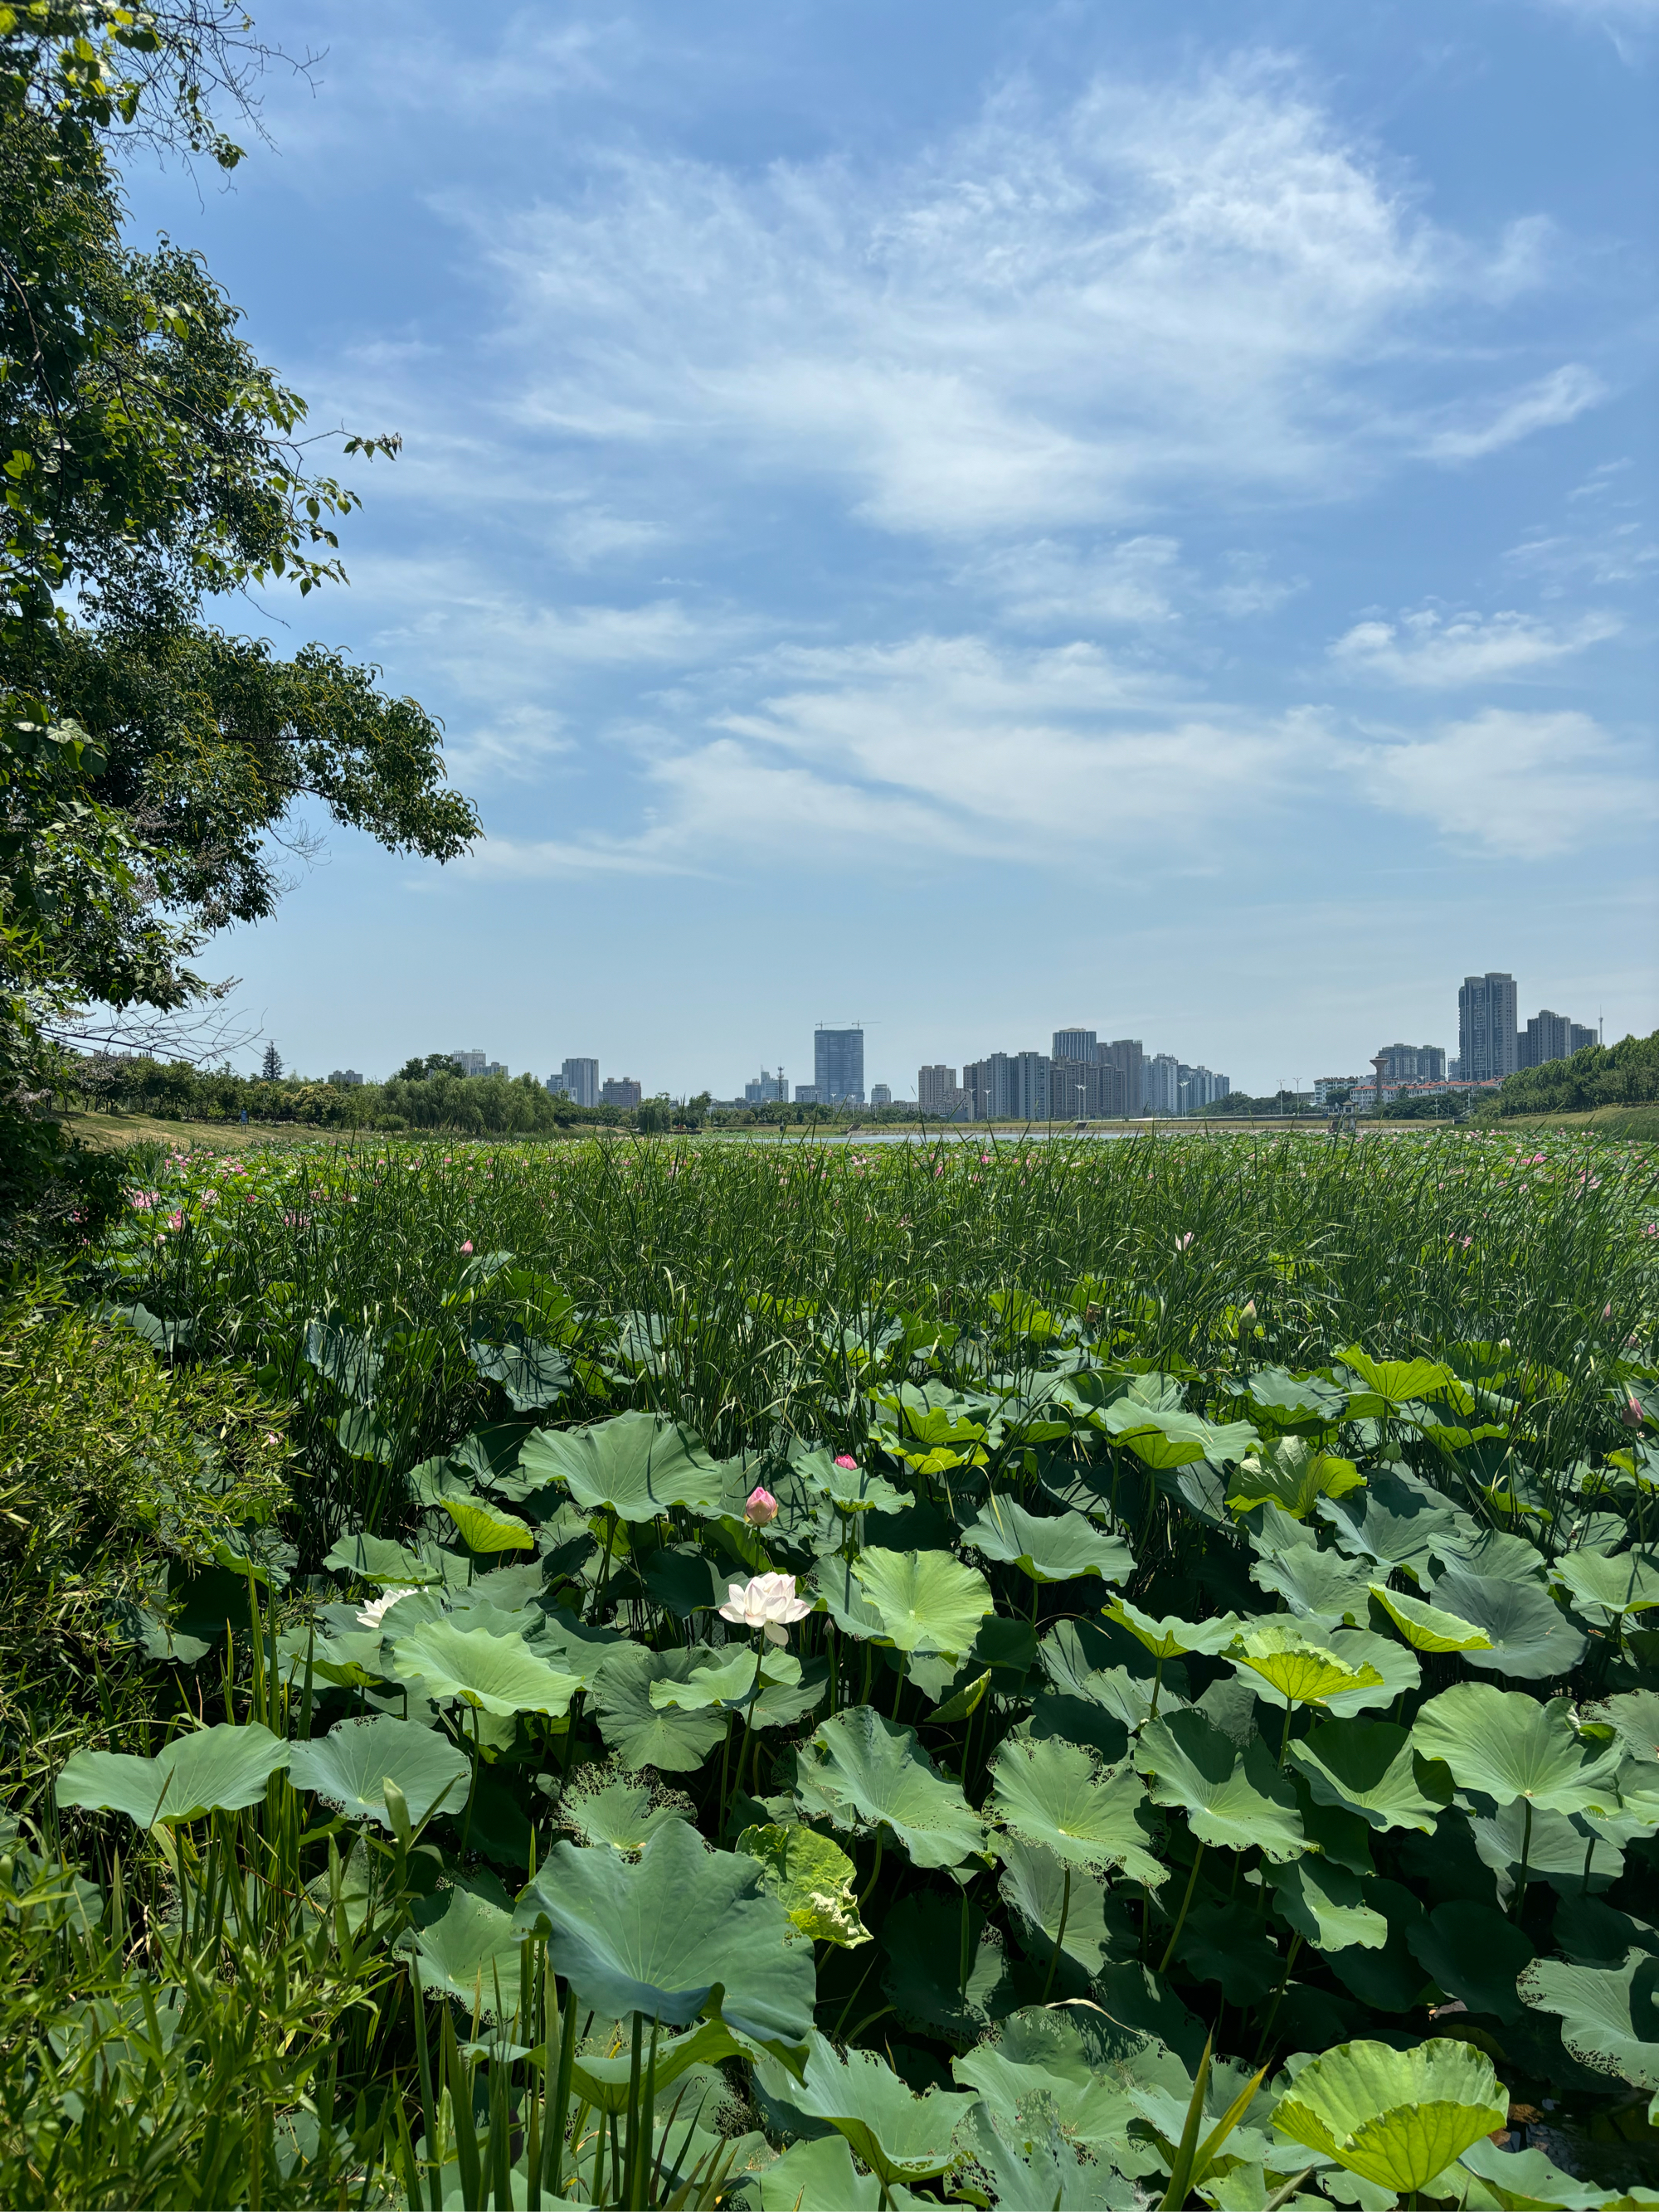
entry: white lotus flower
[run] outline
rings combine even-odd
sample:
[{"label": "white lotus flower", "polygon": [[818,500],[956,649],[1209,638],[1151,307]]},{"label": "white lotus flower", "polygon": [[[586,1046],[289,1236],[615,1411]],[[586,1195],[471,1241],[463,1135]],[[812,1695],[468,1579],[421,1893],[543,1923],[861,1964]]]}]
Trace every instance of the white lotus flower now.
[{"label": "white lotus flower", "polygon": [[368,1602],[357,1611],[356,1620],[363,1627],[371,1629],[380,1627],[386,1612],[404,1597],[415,1594],[411,1587],[390,1589],[379,1597]]},{"label": "white lotus flower", "polygon": [[810,1602],[797,1597],[795,1577],[780,1572],[753,1577],[746,1585],[734,1583],[728,1585],[728,1601],[719,1608],[721,1617],[731,1622],[748,1627],[762,1627],[767,1641],[778,1645],[787,1644],[787,1626],[806,1617],[813,1609]]}]

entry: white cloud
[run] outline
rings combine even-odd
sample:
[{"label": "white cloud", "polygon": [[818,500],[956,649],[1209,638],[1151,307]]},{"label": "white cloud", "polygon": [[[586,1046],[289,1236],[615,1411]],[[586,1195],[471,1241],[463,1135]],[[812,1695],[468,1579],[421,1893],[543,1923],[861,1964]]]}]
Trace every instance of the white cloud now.
[{"label": "white cloud", "polygon": [[1494,409],[1459,409],[1459,418],[1427,435],[1421,448],[1429,458],[1449,463],[1480,459],[1539,431],[1567,424],[1605,396],[1607,389],[1601,378],[1582,364],[1570,362],[1507,398]]},{"label": "white cloud", "polygon": [[1358,623],[1329,647],[1329,658],[1346,674],[1414,688],[1437,689],[1509,679],[1558,660],[1618,633],[1622,624],[1611,615],[1591,613],[1567,628],[1553,629],[1513,611],[1483,617],[1468,614],[1447,616],[1430,608],[1403,616],[1397,623],[1375,618]]},{"label": "white cloud", "polygon": [[1140,535],[1108,545],[1079,549],[1051,538],[994,550],[962,571],[963,580],[992,594],[1007,619],[1036,629],[1073,623],[1084,626],[1159,627],[1176,619],[1176,600],[1190,592],[1192,579],[1181,567],[1179,542],[1170,537]]},{"label": "white cloud", "polygon": [[1535,860],[1607,844],[1659,815],[1659,789],[1650,756],[1611,737],[1590,716],[1579,712],[1529,713],[1489,708],[1467,720],[1445,725],[1431,736],[1346,748],[1342,763],[1372,803],[1387,811],[1430,820],[1451,842],[1474,852]]},{"label": "white cloud", "polygon": [[[720,465],[814,478],[843,487],[860,514],[886,529],[944,535],[1071,528],[1135,513],[1162,488],[1266,488],[1327,496],[1370,453],[1425,436],[1360,388],[1425,310],[1529,282],[1536,241],[1510,237],[1486,259],[1435,228],[1282,69],[1255,63],[1172,88],[1100,82],[1058,114],[1012,93],[994,102],[978,125],[903,169],[874,176],[833,161],[746,173],[701,162],[619,151],[598,170],[587,192],[508,217],[458,208],[507,279],[522,368],[516,417],[526,430],[720,454]],[[1588,372],[1571,370],[1506,403],[1494,419],[1429,428],[1430,449],[1453,458],[1489,450],[1589,404]]]}]

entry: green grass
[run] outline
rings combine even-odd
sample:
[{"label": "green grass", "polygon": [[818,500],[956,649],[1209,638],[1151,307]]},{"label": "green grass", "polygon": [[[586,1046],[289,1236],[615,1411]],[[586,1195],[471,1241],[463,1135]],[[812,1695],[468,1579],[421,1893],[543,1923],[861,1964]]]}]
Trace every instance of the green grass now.
[{"label": "green grass", "polygon": [[[1651,2178],[1641,2060],[1586,2063],[1583,2025],[1550,2008],[1555,1967],[1648,1945],[1658,1779],[1642,1716],[1659,1682],[1641,1596],[1654,1540],[1659,1168],[1643,1146],[1426,1129],[1334,1148],[1300,1137],[852,1147],[623,1141],[526,1147],[386,1144],[131,1154],[125,1218],[80,1261],[79,1389],[33,1452],[14,1449],[13,1518],[110,1530],[128,1613],[7,1686],[18,1909],[9,1917],[0,2190],[19,2203],[531,2202],[845,2203],[859,2191],[1036,2203],[1187,2199],[1215,2156],[1266,2162],[1263,2201],[1307,2163],[1268,2130],[1286,2059],[1362,2039],[1421,2044],[1449,2000],[1516,2101],[1543,2101],[1608,2179]],[[1368,1828],[1298,1781],[1355,1726],[1421,1731],[1404,1824]],[[118,1775],[88,1753],[153,1755],[191,1737],[213,1771],[169,1827],[135,1828]],[[405,1781],[365,1806],[323,1786],[308,1747],[371,1714]],[[778,1658],[713,1607],[757,1571],[791,1577],[811,1609]],[[1510,1809],[1483,1795],[1510,1730],[1549,1727],[1567,1796]],[[1076,2077],[1112,2124],[1055,2139],[1011,2096],[1022,2050],[1043,2081]],[[264,1521],[236,1483],[264,1403],[279,1407],[289,1504]],[[132,1431],[201,1443],[194,1513],[156,1510],[180,1480]],[[1206,1810],[1212,1761],[1237,1764],[1231,1826]],[[429,1585],[366,1627],[358,1609],[399,1579]],[[456,1778],[430,1814],[416,1785],[429,1769]],[[20,1346],[46,1307],[22,1299],[8,1326]],[[743,1501],[760,1484],[778,1517],[751,1527]],[[675,1857],[688,1820],[714,1850]]]}]

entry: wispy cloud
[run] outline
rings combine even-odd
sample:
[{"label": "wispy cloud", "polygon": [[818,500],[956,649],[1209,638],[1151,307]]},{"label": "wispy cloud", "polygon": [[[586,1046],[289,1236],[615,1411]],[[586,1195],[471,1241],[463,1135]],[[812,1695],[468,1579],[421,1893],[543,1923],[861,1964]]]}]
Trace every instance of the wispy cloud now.
[{"label": "wispy cloud", "polygon": [[1607,395],[1607,386],[1601,377],[1583,364],[1570,362],[1492,405],[1484,401],[1460,406],[1456,418],[1431,431],[1423,441],[1422,449],[1430,459],[1449,463],[1481,459],[1541,430],[1566,425]]},{"label": "wispy cloud", "polygon": [[1616,616],[1589,613],[1575,623],[1559,629],[1514,611],[1484,617],[1425,609],[1406,614],[1395,622],[1372,618],[1356,624],[1329,647],[1329,659],[1346,676],[1415,688],[1445,689],[1512,679],[1558,661],[1619,633],[1622,626]]}]

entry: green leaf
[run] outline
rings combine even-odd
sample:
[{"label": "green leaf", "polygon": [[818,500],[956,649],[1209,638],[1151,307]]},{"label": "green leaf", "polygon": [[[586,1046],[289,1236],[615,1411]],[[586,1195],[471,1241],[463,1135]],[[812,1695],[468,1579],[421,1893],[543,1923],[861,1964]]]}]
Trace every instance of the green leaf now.
[{"label": "green leaf", "polygon": [[1094,2208],[1121,2208],[1137,2201],[1111,2169],[1084,2160],[1074,2147],[1056,2133],[1045,2142],[1021,2145],[1003,2136],[989,2107],[981,2104],[969,2118],[961,2139],[994,2187],[999,2212],[1094,2212]]},{"label": "green leaf", "polygon": [[447,1891],[441,1911],[400,1941],[398,1948],[412,1950],[420,1962],[422,1983],[428,1995],[444,1993],[459,1999],[469,2013],[477,2011],[492,2019],[512,2013],[519,2001],[520,1984],[520,1940],[514,1929],[512,1912],[493,1877],[487,1876],[476,1886],[461,1880]]},{"label": "green leaf", "polygon": [[1001,1840],[999,1893],[1013,1917],[1015,1930],[1028,1954],[1045,1972],[1057,1947],[1091,1982],[1114,1955],[1121,1956],[1138,1948],[1138,1926],[1130,1923],[1123,1901],[1132,1892],[1109,1889],[1107,1881],[1066,1866],[1053,1853],[1006,1834]]},{"label": "green leaf", "polygon": [[1330,1628],[1345,1624],[1364,1626],[1369,1617],[1371,1570],[1368,1563],[1354,1563],[1334,1550],[1322,1550],[1311,1545],[1255,1560],[1250,1567],[1250,1577],[1263,1589],[1282,1596],[1292,1613]]},{"label": "green leaf", "polygon": [[1369,1591],[1394,1622],[1407,1642],[1418,1650],[1432,1653],[1462,1652],[1492,1649],[1492,1639],[1485,1629],[1425,1602],[1390,1590],[1385,1583],[1372,1582]]},{"label": "green leaf", "polygon": [[454,1522],[463,1541],[475,1553],[490,1553],[515,1549],[534,1550],[534,1536],[527,1526],[515,1517],[495,1510],[479,1499],[445,1494],[438,1503]]},{"label": "green leaf", "polygon": [[1228,1613],[1202,1623],[1194,1623],[1177,1616],[1151,1617],[1121,1595],[1114,1595],[1102,1610],[1104,1616],[1127,1629],[1158,1661],[1188,1653],[1216,1653],[1223,1650],[1238,1633],[1240,1624],[1237,1614]]},{"label": "green leaf", "polygon": [[768,1825],[746,1827],[736,1839],[735,1851],[757,1861],[765,1887],[778,1898],[793,1924],[815,1941],[825,1941],[842,1948],[853,1948],[871,1939],[860,1918],[854,1893],[855,1869],[853,1863],[832,1840],[807,1827]]},{"label": "green leaf", "polygon": [[1256,1738],[1242,1751],[1202,1713],[1191,1710],[1148,1723],[1136,1747],[1133,1763],[1147,1781],[1153,1802],[1185,1811],[1193,1836],[1206,1844],[1242,1851],[1259,1845],[1266,1860],[1282,1861],[1297,1856],[1306,1847],[1291,1784],[1276,1771],[1265,1746]]},{"label": "green leaf", "polygon": [[1425,1704],[1411,1729],[1413,1747],[1425,1759],[1443,1760],[1461,1789],[1480,1791],[1502,1806],[1520,1799],[1563,1814],[1617,1808],[1616,1773],[1620,1759],[1618,1748],[1598,1751],[1583,1742],[1573,1728],[1568,1700],[1558,1698],[1543,1703],[1520,1692],[1504,1692],[1488,1684],[1460,1684]]},{"label": "green leaf", "polygon": [[763,2087],[811,2118],[825,2120],[846,2138],[852,2150],[886,2186],[928,2179],[942,2172],[952,2163],[954,2132],[974,2105],[974,2098],[935,2088],[916,2097],[883,2060],[870,2051],[854,2049],[842,2061],[822,2033],[811,2035],[804,2081],[798,2081],[775,2062],[761,2061],[755,2069]]},{"label": "green leaf", "polygon": [[895,2200],[875,2174],[855,2168],[848,2138],[832,2130],[822,2136],[793,2141],[778,2160],[761,2170],[753,2185],[758,2188],[762,2212],[805,2212],[805,2207],[836,2207],[837,2212],[884,2212],[891,2202],[907,2208],[921,2202],[905,2191]]},{"label": "green leaf", "polygon": [[1188,1412],[1154,1408],[1130,1396],[1115,1401],[1091,1416],[1094,1424],[1154,1469],[1170,1469],[1204,1459],[1216,1465],[1239,1461],[1261,1442],[1256,1430],[1247,1422],[1216,1425]]},{"label": "green leaf", "polygon": [[385,1783],[391,1780],[404,1795],[410,1821],[418,1826],[441,1805],[457,1811],[465,1797],[470,1765],[465,1755],[441,1733],[386,1715],[341,1721],[325,1736],[293,1744],[289,1762],[289,1778],[295,1787],[309,1789],[337,1808],[349,1820],[368,1819],[390,1832],[393,1825],[386,1808]]},{"label": "green leaf", "polygon": [[608,1657],[593,1692],[593,1704],[605,1743],[627,1771],[651,1768],[665,1772],[689,1772],[696,1769],[727,1732],[725,1716],[705,1711],[659,1710],[653,1707],[650,1693],[653,1682],[669,1678],[684,1680],[694,1663],[692,1652],[679,1647],[658,1653],[630,1643]]},{"label": "green leaf", "polygon": [[841,1632],[860,1640],[883,1642],[887,1640],[882,1617],[866,1595],[851,1563],[839,1557],[820,1559],[810,1579],[810,1585]]},{"label": "green leaf", "polygon": [[[445,1556],[430,1547],[419,1550],[361,1532],[338,1539],[324,1558],[322,1565],[385,1586],[420,1587],[446,1580]],[[467,1564],[456,1554],[449,1554],[449,1564],[465,1572]]]},{"label": "green leaf", "polygon": [[[724,2059],[749,2055],[720,2020],[705,2020],[680,2035],[658,2033],[654,2054],[655,2086],[659,2095],[692,2066],[708,2068],[710,2086],[725,2087],[723,2077],[712,2070]],[[632,2078],[631,2031],[623,2033],[623,2047],[616,2056],[600,2057],[578,2047],[573,2075],[577,2099],[586,2100],[599,2113],[626,2114],[640,2093]],[[679,2115],[675,2137],[677,2152],[682,2134],[696,2106],[696,2090],[693,2087]],[[708,2142],[698,2128],[688,2154],[691,2163]],[[644,2051],[650,2052],[652,2039],[648,2028],[642,2038]],[[664,2106],[659,2104],[655,2116],[659,2126],[662,2123]],[[665,2100],[671,2107],[677,2099]]]},{"label": "green leaf", "polygon": [[1245,1629],[1223,1654],[1234,1666],[1261,1679],[1285,1700],[1323,1705],[1339,1693],[1382,1686],[1383,1676],[1367,1659],[1352,1662],[1332,1649],[1305,1636],[1300,1629],[1288,1621],[1269,1620]]},{"label": "green leaf", "polygon": [[1424,1792],[1407,1730],[1388,1722],[1346,1718],[1328,1720],[1305,1738],[1291,1741],[1287,1754],[1307,1781],[1315,1802],[1342,1808],[1379,1831],[1398,1827],[1432,1833],[1441,1805]]},{"label": "green leaf", "polygon": [[581,1676],[557,1670],[527,1648],[520,1636],[495,1634],[484,1628],[462,1628],[451,1620],[430,1621],[392,1643],[392,1662],[398,1679],[419,1688],[435,1703],[459,1698],[469,1705],[498,1716],[536,1711],[556,1717],[567,1714],[572,1696],[582,1686]]},{"label": "green leaf", "polygon": [[[1366,1629],[1336,1629],[1318,1639],[1340,1662],[1357,1670],[1375,1672],[1377,1680],[1362,1680],[1357,1687],[1334,1690],[1322,1702],[1324,1711],[1335,1717],[1352,1717],[1363,1711],[1393,1705],[1402,1693],[1417,1690],[1421,1682],[1421,1668],[1415,1653],[1407,1647]],[[1286,1696],[1264,1675],[1256,1674],[1252,1684],[1260,1700],[1283,1710]]]},{"label": "green leaf", "polygon": [[792,1653],[763,1644],[760,1652],[741,1646],[733,1651],[717,1653],[710,1647],[688,1646],[695,1663],[685,1676],[668,1675],[651,1683],[650,1703],[659,1710],[673,1707],[688,1710],[746,1708],[758,1683],[796,1685],[801,1678],[801,1663]]},{"label": "green leaf", "polygon": [[583,1510],[609,1510],[629,1522],[650,1521],[679,1506],[704,1517],[717,1516],[722,1506],[721,1468],[678,1428],[643,1411],[633,1410],[599,1424],[574,1431],[535,1431],[525,1443],[519,1462],[520,1478],[539,1486],[561,1480]]},{"label": "green leaf", "polygon": [[1461,2164],[1481,2181],[1491,2193],[1491,2202],[1505,2212],[1595,2212],[1607,2202],[1607,2191],[1598,2185],[1578,2181],[1562,2172],[1541,2151],[1532,2146],[1520,2152],[1482,2138],[1462,2154]]},{"label": "green leaf", "polygon": [[1462,1544],[1480,1535],[1474,1522],[1428,1484],[1395,1468],[1373,1472],[1365,1490],[1340,1498],[1323,1498],[1318,1501],[1317,1514],[1335,1528],[1340,1544],[1352,1554],[1363,1553],[1376,1562],[1384,1577],[1403,1568],[1421,1583],[1427,1579],[1434,1558],[1454,1559]]},{"label": "green leaf", "polygon": [[836,1464],[836,1458],[827,1449],[798,1455],[790,1461],[793,1471],[814,1491],[847,1514],[873,1510],[895,1513],[915,1504],[914,1492],[894,1486],[879,1474],[863,1467],[843,1468]]},{"label": "green leaf", "polygon": [[823,1723],[799,1755],[797,1789],[799,1802],[809,1818],[825,1817],[842,1830],[857,1834],[887,1827],[918,1867],[950,1867],[988,1850],[985,1826],[967,1804],[959,1788],[940,1777],[912,1730],[888,1721],[867,1705],[845,1710]]},{"label": "green leaf", "polygon": [[1620,1967],[1606,1971],[1549,1960],[1537,1960],[1520,1976],[1519,1994],[1528,2006],[1560,2016],[1563,2040],[1571,2054],[1594,2070],[1619,2075],[1638,2088],[1659,2091],[1659,1960],[1643,1950],[1633,1950]]},{"label": "green leaf", "polygon": [[1466,1654],[1468,1662],[1477,1668],[1522,1680],[1568,1674],[1583,1660],[1587,1639],[1539,1583],[1474,1575],[1459,1566],[1449,1570],[1431,1584],[1430,1595],[1435,1605],[1483,1630],[1490,1640],[1491,1650],[1473,1649]]},{"label": "green leaf", "polygon": [[1340,1497],[1364,1486],[1365,1479],[1352,1462],[1326,1453],[1310,1439],[1291,1436],[1263,1446],[1241,1462],[1225,1500],[1231,1511],[1241,1515],[1269,1502],[1297,1521],[1304,1520],[1322,1497]]},{"label": "green leaf", "polygon": [[1047,1849],[1063,1863],[1095,1874],[1118,1868],[1135,1882],[1160,1885],[1169,1871],[1152,1853],[1152,1835],[1139,1816],[1147,1793],[1130,1768],[1106,1769],[1085,1750],[1061,1741],[1012,1737],[1004,1741],[993,1763],[990,1811],[1008,1830],[1025,1843]]},{"label": "green leaf", "polygon": [[1659,1605],[1659,1565],[1651,1553],[1634,1551],[1612,1555],[1595,1548],[1564,1553],[1552,1564],[1551,1575],[1569,1590],[1581,1609],[1592,1609],[1592,1617],[1601,1621],[1611,1621]]},{"label": "green leaf", "polygon": [[1281,1369],[1264,1369],[1251,1375],[1248,1382],[1248,1395],[1261,1421],[1282,1432],[1318,1434],[1328,1432],[1343,1419],[1346,1407],[1346,1394],[1320,1376],[1296,1376]]},{"label": "green leaf", "polygon": [[994,1599],[984,1577],[943,1552],[899,1553],[871,1547],[853,1562],[853,1573],[868,1601],[878,1614],[885,1638],[902,1650],[959,1656],[973,1646],[983,1616],[994,1611]]},{"label": "green leaf", "polygon": [[634,1863],[617,1853],[556,1844],[518,1899],[515,1929],[547,1933],[550,1965],[573,1983],[585,2003],[620,2018],[635,2011],[678,2027],[705,2014],[759,2041],[799,2045],[810,2032],[816,1991],[811,1951],[787,1940],[791,1924],[780,1902],[764,1890],[757,1866],[747,1856],[708,1849],[690,1825],[676,1820],[658,1830]]},{"label": "green leaf", "polygon": [[58,1778],[54,1794],[58,1806],[119,1811],[142,1827],[185,1824],[216,1810],[235,1810],[262,1802],[269,1776],[287,1765],[292,1747],[256,1723],[240,1726],[223,1723],[175,1738],[156,1757],[84,1749],[70,1755]]},{"label": "green leaf", "polygon": [[580,1769],[576,1784],[560,1797],[557,1812],[562,1824],[590,1845],[603,1845],[635,1856],[664,1823],[689,1817],[684,1801],[660,1803],[652,1790],[625,1776],[616,1776],[594,1786],[605,1770]]},{"label": "green leaf", "polygon": [[1352,1419],[1393,1416],[1416,1400],[1446,1398],[1464,1411],[1473,1409],[1468,1392],[1450,1369],[1437,1362],[1419,1358],[1409,1361],[1375,1361],[1356,1345],[1337,1355],[1361,1388],[1351,1395],[1346,1417]]},{"label": "green leaf", "polygon": [[1384,1916],[1364,1903],[1364,1886],[1356,1875],[1340,1866],[1308,1856],[1285,1865],[1267,1867],[1266,1875],[1275,1893],[1279,1909],[1289,1925],[1317,1949],[1329,1953],[1357,1946],[1381,1950],[1389,1940],[1389,1924]]},{"label": "green leaf", "polygon": [[930,1724],[948,1724],[966,1720],[978,1709],[992,1683],[993,1671],[988,1668],[969,1680],[960,1691],[929,1712],[926,1717]]},{"label": "green leaf", "polygon": [[1282,2132],[1381,2187],[1403,2193],[1419,2190],[1480,2139],[1506,2125],[1508,2101],[1485,2054],[1462,2042],[1437,2039],[1402,2052],[1379,2043],[1353,2042],[1339,2046],[1304,2068],[1273,2112],[1274,2125]]},{"label": "green leaf", "polygon": [[514,1410],[526,1413],[539,1412],[554,1405],[568,1386],[572,1371],[568,1356],[557,1347],[527,1334],[518,1324],[510,1325],[505,1340],[497,1344],[474,1340],[467,1345],[468,1355],[481,1377],[499,1383]]},{"label": "green leaf", "polygon": [[1029,1513],[1006,1496],[989,1499],[978,1517],[963,1531],[963,1540],[987,1558],[1012,1564],[1037,1583],[1058,1583],[1093,1575],[1111,1583],[1127,1580],[1135,1567],[1132,1553],[1121,1539],[1100,1533],[1083,1514],[1075,1511],[1043,1518]]},{"label": "green leaf", "polygon": [[882,1923],[883,1988],[902,2021],[909,2027],[965,2043],[982,2033],[996,2014],[1013,2003],[1008,1963],[999,1932],[987,1927],[984,1915],[965,1899],[924,1892],[913,1893],[892,1905]]},{"label": "green leaf", "polygon": [[1522,2006],[1516,1990],[1516,1978],[1534,1956],[1533,1946],[1520,1929],[1493,1907],[1462,1899],[1439,1905],[1409,1930],[1406,1940],[1413,1955],[1447,1995],[1466,2004],[1471,2011],[1491,2014],[1507,2024],[1522,2017]]},{"label": "green leaf", "polygon": [[[1089,2008],[1055,2009],[1032,2007],[1002,2020],[990,2039],[951,2062],[954,2075],[984,2097],[1006,2138],[1028,2149],[1047,2142],[1056,2127],[1067,2140],[1095,2151],[1107,2165],[1132,2178],[1160,2171],[1158,2154],[1140,2135],[1128,2132],[1141,2117],[1125,2088],[1122,2045],[1108,2045],[1102,2032],[1112,2033],[1109,2021]],[[1154,2048],[1144,2036],[1129,2037],[1131,2051]],[[1162,2055],[1171,2074],[1186,2077],[1178,2060]]]}]

